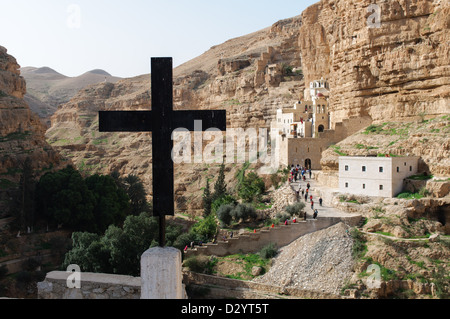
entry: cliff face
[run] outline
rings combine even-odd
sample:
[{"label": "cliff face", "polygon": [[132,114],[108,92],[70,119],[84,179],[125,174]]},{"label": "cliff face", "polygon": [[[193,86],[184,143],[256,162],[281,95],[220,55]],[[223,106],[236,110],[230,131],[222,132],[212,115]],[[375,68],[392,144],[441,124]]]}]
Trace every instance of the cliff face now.
[{"label": "cliff face", "polygon": [[9,55],[4,47],[0,47],[0,182],[0,204],[2,203],[3,191],[13,189],[20,177],[20,173],[21,167],[27,157],[31,158],[33,168],[38,172],[42,172],[52,167],[56,167],[62,163],[62,157],[46,142],[45,135],[46,128],[42,125],[38,117],[31,111],[24,99],[26,88],[25,80],[20,75],[19,66],[15,58]]},{"label": "cliff face", "polygon": [[[379,21],[375,19],[377,15],[376,7],[369,7],[373,1],[347,0],[343,1],[323,0],[303,11],[299,42],[301,50],[306,83],[321,77],[328,78],[330,83],[330,101],[331,109],[334,113],[333,123],[338,122],[350,116],[369,115],[376,121],[383,121],[387,119],[407,120],[422,113],[433,116],[450,112],[450,44],[450,5],[448,1],[432,0],[398,0],[378,2]],[[373,24],[380,21],[379,27]]]}]

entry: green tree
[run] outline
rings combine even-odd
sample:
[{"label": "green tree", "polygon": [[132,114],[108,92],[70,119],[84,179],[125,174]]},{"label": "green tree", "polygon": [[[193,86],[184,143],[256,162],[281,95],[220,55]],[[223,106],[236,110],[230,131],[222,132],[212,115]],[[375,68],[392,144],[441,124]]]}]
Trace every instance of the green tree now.
[{"label": "green tree", "polygon": [[[138,216],[128,216],[121,227],[110,225],[103,236],[90,233],[74,233],[72,237],[73,241],[73,248],[66,254],[63,266],[65,268],[71,264],[78,264],[83,272],[105,273],[109,273],[133,276],[139,276],[140,272],[140,259],[143,253],[148,249],[158,245],[159,228],[157,219],[149,216],[147,213],[143,213]],[[180,236],[183,232],[179,227],[169,224],[166,230],[166,238],[168,245],[172,245]]]},{"label": "green tree", "polygon": [[218,210],[221,206],[229,204],[236,205],[237,205],[238,201],[231,195],[227,194],[225,195],[220,197],[216,199],[212,202],[211,209],[212,213],[217,213]]},{"label": "green tree", "polygon": [[103,232],[111,225],[118,225],[123,222],[128,214],[130,205],[128,196],[125,191],[117,186],[112,177],[99,175],[98,174],[86,178],[85,182],[88,188],[92,193],[95,199],[93,212],[94,214],[96,230],[93,232]]},{"label": "green tree", "polygon": [[225,181],[225,166],[223,162],[220,167],[219,175],[215,184],[214,187],[213,201],[218,199],[227,194],[227,185]]},{"label": "green tree", "polygon": [[129,175],[122,180],[123,188],[129,196],[131,203],[131,209],[130,214],[136,216],[140,215],[142,213],[147,212],[147,213],[151,212],[151,206],[147,200],[147,194],[143,184],[139,177],[135,175]]},{"label": "green tree", "polygon": [[69,166],[55,173],[48,173],[42,177],[36,187],[37,211],[40,217],[45,219],[51,224],[62,224],[74,230],[85,231],[91,231],[95,229],[94,217],[95,197],[93,193],[87,187],[80,173],[71,166]]},{"label": "green tree", "polygon": [[239,197],[246,202],[250,203],[260,199],[262,195],[265,191],[265,184],[263,180],[254,172],[250,172],[247,176],[244,176],[242,183],[239,185],[238,190]]},{"label": "green tree", "polygon": [[199,241],[206,242],[214,238],[214,237],[217,233],[218,228],[215,216],[211,214],[193,226],[190,231],[196,241]]},{"label": "green tree", "polygon": [[206,217],[210,215],[212,210],[212,195],[210,189],[209,180],[207,180],[206,186],[204,190],[202,198],[203,202],[204,210],[204,214],[203,212],[204,217]]}]

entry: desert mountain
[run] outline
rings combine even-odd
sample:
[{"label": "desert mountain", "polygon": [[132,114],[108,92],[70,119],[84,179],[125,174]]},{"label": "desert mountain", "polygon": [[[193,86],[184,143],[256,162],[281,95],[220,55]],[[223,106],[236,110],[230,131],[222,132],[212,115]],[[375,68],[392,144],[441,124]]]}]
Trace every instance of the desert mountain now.
[{"label": "desert mountain", "polygon": [[[279,107],[289,107],[304,97],[305,87],[312,80],[327,78],[330,84],[330,104],[333,125],[351,116],[370,116],[375,122],[392,121],[416,122],[422,116],[433,118],[450,113],[449,25],[450,9],[448,2],[428,0],[409,0],[380,3],[381,23],[379,28],[368,28],[369,8],[373,1],[348,0],[340,1],[323,0],[305,10],[300,16],[280,21],[267,28],[213,47],[202,55],[174,69],[174,97],[175,109],[227,109],[228,127],[252,128],[269,127]],[[73,161],[81,169],[89,173],[96,172],[109,173],[115,169],[123,174],[135,174],[140,176],[151,192],[151,134],[99,134],[98,129],[98,110],[134,110],[151,108],[150,87],[150,75],[145,75],[112,83],[102,83],[85,88],[58,109],[52,118],[52,124],[46,135],[50,143]],[[216,177],[217,167],[213,165],[199,164],[179,167],[176,172],[177,209],[194,211],[201,209],[201,195],[199,191],[206,183],[206,179]],[[430,158],[424,149],[409,143],[406,136],[402,152]],[[227,167],[230,182],[241,165],[231,165]],[[443,175],[450,173],[438,165],[429,165],[431,170],[436,169]],[[336,166],[328,162],[328,168]]]},{"label": "desert mountain", "polygon": [[50,117],[56,110],[59,105],[66,103],[81,89],[89,85],[104,82],[117,82],[120,78],[112,76],[106,71],[97,69],[85,73],[76,77],[68,77],[48,67],[34,68],[36,67],[25,67],[20,70],[22,75],[25,79],[27,84],[27,92],[25,96],[25,101],[29,104],[32,111],[33,111],[48,122]]}]

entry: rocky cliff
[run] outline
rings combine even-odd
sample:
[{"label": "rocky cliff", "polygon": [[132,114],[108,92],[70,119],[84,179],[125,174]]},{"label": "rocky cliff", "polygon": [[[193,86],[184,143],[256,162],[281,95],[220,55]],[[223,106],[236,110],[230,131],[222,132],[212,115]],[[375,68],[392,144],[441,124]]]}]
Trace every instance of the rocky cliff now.
[{"label": "rocky cliff", "polygon": [[62,163],[62,157],[46,142],[45,135],[46,128],[42,125],[38,117],[32,112],[27,104],[24,100],[24,96],[26,92],[26,84],[24,79],[20,75],[19,66],[15,58],[9,55],[4,47],[0,47],[0,212],[3,212],[2,206],[8,198],[5,192],[15,188],[20,177],[21,168],[24,162],[27,157],[31,158],[33,167],[37,173],[41,173],[50,168],[56,167]]},{"label": "rocky cliff", "polygon": [[407,120],[422,113],[433,116],[450,112],[450,32],[450,5],[448,1],[434,0],[398,0],[377,2],[375,7],[370,0],[347,0],[343,1],[323,0],[302,12],[302,26],[300,30],[299,44],[301,49],[306,82],[322,77],[328,78],[330,85],[330,103],[334,124],[350,116],[370,115],[374,121],[384,121],[388,119]]}]

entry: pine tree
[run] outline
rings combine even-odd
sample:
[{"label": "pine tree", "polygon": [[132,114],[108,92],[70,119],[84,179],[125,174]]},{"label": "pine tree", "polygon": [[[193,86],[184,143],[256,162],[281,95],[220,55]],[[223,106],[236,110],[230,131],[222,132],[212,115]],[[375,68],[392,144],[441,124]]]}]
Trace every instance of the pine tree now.
[{"label": "pine tree", "polygon": [[208,181],[207,179],[207,183],[203,193],[203,199],[204,213],[204,217],[206,217],[210,215],[211,213],[212,199],[212,195],[210,191],[209,179]]},{"label": "pine tree", "polygon": [[219,175],[214,187],[214,191],[213,200],[219,199],[227,194],[227,186],[225,180],[225,167],[224,163],[222,163],[220,168]]}]

